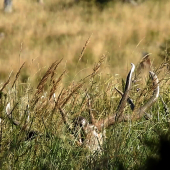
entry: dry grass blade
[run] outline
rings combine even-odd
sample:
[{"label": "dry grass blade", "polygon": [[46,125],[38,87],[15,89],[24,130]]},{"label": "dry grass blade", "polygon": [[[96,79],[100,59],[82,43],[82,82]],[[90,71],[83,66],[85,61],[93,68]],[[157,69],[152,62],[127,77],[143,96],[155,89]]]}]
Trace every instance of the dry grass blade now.
[{"label": "dry grass blade", "polygon": [[166,68],[169,73],[169,65],[170,61],[163,61],[159,66],[159,67],[155,69],[155,73],[158,75],[161,71],[162,69]]},{"label": "dry grass blade", "polygon": [[92,111],[92,102],[89,94],[87,94],[88,102],[88,107],[89,113],[91,120],[92,124],[95,124],[96,122],[95,118]]},{"label": "dry grass blade", "polygon": [[66,112],[65,114],[64,111],[60,108],[62,107],[58,107],[59,110],[62,117],[62,119],[67,128],[68,131],[72,133],[72,130],[69,122],[66,116]]},{"label": "dry grass blade", "polygon": [[103,53],[103,55],[100,59],[97,64],[96,63],[93,69],[93,73],[92,76],[96,74],[100,68],[102,63],[103,63],[106,57]]},{"label": "dry grass blade", "polygon": [[69,100],[74,93],[83,86],[84,83],[85,82],[81,83],[74,87],[74,88],[70,94],[62,101],[59,103],[59,106],[61,106],[61,108],[64,107],[64,106]]},{"label": "dry grass blade", "polygon": [[8,78],[8,79],[4,84],[2,88],[1,87],[0,92],[2,92],[8,84],[9,84],[12,72],[12,70]]},{"label": "dry grass blade", "polygon": [[80,60],[81,60],[84,54],[85,50],[86,49],[88,44],[89,44],[91,36],[93,35],[91,34],[86,42],[84,47],[83,48],[79,57],[78,63]]},{"label": "dry grass blade", "polygon": [[56,69],[63,59],[63,57],[55,66],[51,74],[51,77],[50,84],[53,82],[54,78],[54,73]]},{"label": "dry grass blade", "polygon": [[61,108],[60,107],[58,108],[62,117],[62,119],[65,125],[67,124],[67,122],[65,114]]},{"label": "dry grass blade", "polygon": [[79,93],[75,93],[72,103],[72,107],[71,112],[74,112],[74,110],[76,107],[78,103],[78,101],[80,98],[80,97]]},{"label": "dry grass blade", "polygon": [[79,81],[84,81],[88,78],[91,77],[92,78],[96,75],[100,68],[106,57],[107,56],[103,55],[98,62],[99,63],[96,63],[93,69],[93,72],[84,78]]},{"label": "dry grass blade", "polygon": [[101,65],[104,61],[106,57],[104,54],[100,59],[98,63],[94,66],[93,71],[93,72],[81,80],[79,81],[81,82],[83,82],[74,87],[73,88],[72,92],[62,101],[59,103],[59,105],[61,108],[64,107],[64,106],[75,92],[80,88],[82,87],[85,82],[86,79],[90,77],[94,77],[97,73],[99,69],[101,66]]},{"label": "dry grass blade", "polygon": [[55,104],[54,111],[57,107],[61,97],[63,94],[64,88],[63,88],[58,96],[57,101],[56,99]]},{"label": "dry grass blade", "polygon": [[162,102],[164,110],[166,115],[169,115],[169,109],[167,105],[164,101],[162,97],[160,96],[162,95],[159,96]]},{"label": "dry grass blade", "polygon": [[53,72],[54,74],[54,71],[60,63],[62,60],[62,58],[58,63],[57,60],[53,63],[51,65],[44,75],[40,82],[39,83],[37,87],[37,91],[35,95],[36,97],[36,95],[41,93],[44,87],[44,85],[48,78]]},{"label": "dry grass blade", "polygon": [[54,94],[59,83],[62,79],[63,75],[65,74],[66,70],[64,70],[64,71],[60,76],[56,82],[54,81],[53,85],[50,91],[50,93],[49,100],[50,100],[53,94]]},{"label": "dry grass blade", "polygon": [[17,73],[14,81],[12,87],[13,88],[20,74],[21,70],[25,64],[25,62],[24,62]]},{"label": "dry grass blade", "polygon": [[61,108],[64,107],[64,106],[75,92],[80,88],[82,87],[85,82],[86,79],[94,75],[94,72],[92,73],[79,81],[82,83],[78,83],[80,84],[74,86],[71,93],[66,96],[68,97],[65,97],[60,103],[59,100],[61,97],[61,96],[65,96],[62,94],[65,92],[60,93],[60,98],[58,98],[57,103],[57,105],[61,107]]}]

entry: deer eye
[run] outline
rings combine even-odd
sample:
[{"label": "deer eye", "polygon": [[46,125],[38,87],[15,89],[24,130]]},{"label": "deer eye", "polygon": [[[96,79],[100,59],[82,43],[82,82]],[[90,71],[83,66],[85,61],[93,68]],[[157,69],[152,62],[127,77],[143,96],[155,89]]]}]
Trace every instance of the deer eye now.
[{"label": "deer eye", "polygon": [[98,130],[96,126],[94,126],[94,130],[98,133]]}]

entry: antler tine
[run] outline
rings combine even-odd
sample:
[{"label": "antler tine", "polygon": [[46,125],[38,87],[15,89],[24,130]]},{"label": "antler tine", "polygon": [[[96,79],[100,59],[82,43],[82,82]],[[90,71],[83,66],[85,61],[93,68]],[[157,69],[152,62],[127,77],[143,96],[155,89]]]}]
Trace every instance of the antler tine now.
[{"label": "antler tine", "polygon": [[[135,106],[131,98],[128,96],[127,101],[130,106],[131,110],[133,111],[135,107]],[[122,93],[119,89],[115,88],[116,91],[122,96],[123,96],[123,91]]]},{"label": "antler tine", "polygon": [[[126,103],[126,101],[127,101],[129,97],[128,96],[131,85],[132,75],[135,69],[135,65],[132,63],[131,62],[132,67],[126,79],[125,92],[126,93],[122,94],[122,97],[120,101],[117,109],[116,114],[111,115],[106,118],[101,120],[97,123],[95,124],[99,131],[101,131],[104,127],[106,128],[111,125],[115,124],[116,122],[120,122],[124,120],[126,120],[123,115],[123,111],[125,107]],[[135,104],[132,104],[132,108],[134,105]]]},{"label": "antler tine", "polygon": [[[154,88],[155,88],[152,96],[149,100],[145,105],[140,107],[136,112],[137,114],[133,117],[137,119],[138,119],[144,115],[145,113],[148,118],[149,116],[146,112],[147,109],[149,109],[157,99],[159,96],[159,81],[155,73],[150,71],[151,72],[149,72],[152,79],[153,80],[153,84]],[[135,106],[133,102],[130,98],[131,97],[128,97],[127,101],[130,105],[132,111],[134,110]],[[121,91],[116,88],[115,88],[120,95],[123,96],[123,93]]]},{"label": "antler tine", "polygon": [[143,115],[147,109],[149,109],[157,99],[159,96],[159,81],[156,74],[153,72],[151,71],[149,72],[151,77],[153,81],[154,91],[152,96],[144,106],[141,106],[137,112],[137,116],[136,114],[135,118],[138,119],[142,116],[143,116]]},{"label": "antler tine", "polygon": [[[126,84],[125,93],[123,94],[118,91],[122,96],[122,98],[120,102],[117,110],[116,115],[114,114],[111,116],[98,122],[97,126],[99,130],[100,131],[103,127],[107,128],[107,127],[116,123],[117,122],[127,121],[129,117],[121,115],[123,114],[123,110],[125,106],[127,100],[129,104],[129,99],[128,95],[131,84],[132,73],[133,73],[135,67],[132,63],[132,68],[127,77]],[[136,112],[137,112],[132,119],[135,120],[139,119],[140,118],[144,115],[146,110],[150,108],[157,99],[159,95],[159,82],[157,77],[155,73],[150,71],[151,72],[149,72],[153,81],[154,91],[152,96],[146,104],[138,109]],[[132,110],[134,109],[134,105],[133,103],[131,108]]]},{"label": "antler tine", "polygon": [[125,91],[119,103],[116,115],[116,119],[118,122],[119,117],[122,117],[123,111],[125,107],[127,99],[128,99],[128,96],[131,85],[132,75],[135,69],[135,65],[132,63],[131,62],[132,67],[128,75],[126,80]]}]

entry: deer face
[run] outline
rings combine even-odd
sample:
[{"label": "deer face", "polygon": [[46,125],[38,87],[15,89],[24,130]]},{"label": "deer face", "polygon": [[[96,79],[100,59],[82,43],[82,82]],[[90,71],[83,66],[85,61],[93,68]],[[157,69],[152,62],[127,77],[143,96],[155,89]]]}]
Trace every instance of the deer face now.
[{"label": "deer face", "polygon": [[101,150],[101,146],[102,146],[106,136],[105,134],[105,130],[102,132],[100,132],[96,126],[92,124],[89,123],[86,119],[82,117],[78,117],[76,121],[76,125],[74,126],[81,128],[80,130],[79,128],[79,136],[78,134],[79,139],[78,139],[80,143],[87,147],[88,149],[89,147],[89,150],[93,152],[97,150]]}]

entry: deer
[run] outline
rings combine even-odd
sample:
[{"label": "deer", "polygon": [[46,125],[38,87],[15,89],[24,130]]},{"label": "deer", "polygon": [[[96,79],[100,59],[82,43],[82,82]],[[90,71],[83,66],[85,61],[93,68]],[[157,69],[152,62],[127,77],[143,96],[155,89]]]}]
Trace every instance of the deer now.
[{"label": "deer", "polygon": [[[115,88],[117,91],[121,96],[120,102],[119,103],[115,112],[111,114],[106,116],[105,118],[98,120],[97,120],[93,114],[91,106],[91,101],[89,95],[87,95],[88,99],[89,113],[91,121],[91,123],[84,117],[80,116],[76,117],[73,121],[73,127],[69,127],[69,125],[67,117],[62,108],[58,108],[61,114],[64,124],[68,126],[69,132],[73,134],[79,146],[84,146],[90,150],[90,152],[102,151],[102,147],[106,139],[106,129],[110,127],[112,125],[116,125],[117,123],[126,122],[130,119],[133,121],[136,121],[145,116],[149,119],[152,118],[145,112],[155,103],[159,96],[159,81],[157,76],[154,72],[150,71],[149,72],[151,78],[153,83],[153,93],[146,103],[138,108],[136,108],[129,94],[131,89],[132,81],[132,77],[135,69],[135,65],[131,62],[131,68],[127,76],[126,81],[124,93],[119,90]],[[12,112],[9,106],[10,105],[7,105],[6,110],[6,114],[11,123],[21,128],[21,130],[25,130],[27,132],[27,136],[26,139],[31,139],[39,132],[31,131],[30,128],[28,132],[28,130],[25,126],[21,126],[21,123],[13,119],[12,115],[11,114]],[[124,111],[127,102],[130,106],[130,107],[133,112],[132,116],[126,115],[125,116]]]}]

